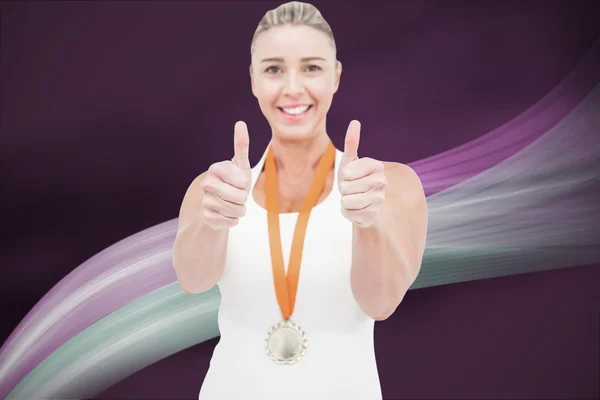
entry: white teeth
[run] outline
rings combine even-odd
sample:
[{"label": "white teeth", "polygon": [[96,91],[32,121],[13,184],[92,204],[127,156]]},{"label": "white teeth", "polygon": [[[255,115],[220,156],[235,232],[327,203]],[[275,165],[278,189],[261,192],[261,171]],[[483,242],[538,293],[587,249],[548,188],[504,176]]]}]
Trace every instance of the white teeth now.
[{"label": "white teeth", "polygon": [[303,113],[308,110],[309,106],[299,106],[301,107],[289,108],[283,108],[283,111],[288,114],[293,115],[298,115]]}]

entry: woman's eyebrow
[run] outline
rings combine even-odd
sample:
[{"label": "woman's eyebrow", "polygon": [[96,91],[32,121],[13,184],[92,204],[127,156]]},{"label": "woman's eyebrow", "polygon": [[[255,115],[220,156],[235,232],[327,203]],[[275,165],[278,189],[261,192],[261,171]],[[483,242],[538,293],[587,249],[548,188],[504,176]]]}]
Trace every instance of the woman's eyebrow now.
[{"label": "woman's eyebrow", "polygon": [[[280,57],[270,57],[262,60],[261,59],[261,63],[270,62],[284,62],[284,59]],[[324,58],[320,57],[305,57],[301,59],[302,62],[313,61],[326,61]]]}]

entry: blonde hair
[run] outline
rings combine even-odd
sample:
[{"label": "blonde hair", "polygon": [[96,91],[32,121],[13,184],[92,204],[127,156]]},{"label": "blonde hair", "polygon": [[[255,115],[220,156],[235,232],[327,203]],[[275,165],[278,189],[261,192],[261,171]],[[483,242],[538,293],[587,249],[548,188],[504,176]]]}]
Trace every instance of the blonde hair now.
[{"label": "blonde hair", "polygon": [[282,4],[278,7],[267,12],[260,21],[252,39],[251,48],[251,54],[254,50],[254,45],[256,40],[259,35],[273,28],[286,25],[299,26],[305,26],[313,28],[326,34],[330,39],[332,45],[335,53],[337,51],[334,36],[330,26],[316,7],[311,4],[297,1],[293,1]]}]

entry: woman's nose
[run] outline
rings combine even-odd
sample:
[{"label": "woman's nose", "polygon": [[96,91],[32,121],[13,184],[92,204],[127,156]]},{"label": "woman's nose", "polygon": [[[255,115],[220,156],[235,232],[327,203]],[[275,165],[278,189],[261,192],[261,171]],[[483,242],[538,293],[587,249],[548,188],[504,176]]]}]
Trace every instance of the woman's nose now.
[{"label": "woman's nose", "polygon": [[283,94],[294,96],[292,95],[302,94],[304,90],[304,86],[301,77],[294,73],[288,73],[285,78]]}]

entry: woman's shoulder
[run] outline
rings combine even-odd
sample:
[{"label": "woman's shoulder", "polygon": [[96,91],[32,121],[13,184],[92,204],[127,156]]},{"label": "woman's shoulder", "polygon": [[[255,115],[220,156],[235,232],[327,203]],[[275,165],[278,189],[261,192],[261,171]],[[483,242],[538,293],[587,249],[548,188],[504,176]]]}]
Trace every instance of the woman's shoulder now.
[{"label": "woman's shoulder", "polygon": [[411,167],[409,165],[397,162],[383,162],[385,171],[386,178],[388,182],[388,190],[393,193],[403,194],[402,197],[415,197],[413,196],[421,197],[424,191],[422,183],[416,171]]},{"label": "woman's shoulder", "polygon": [[407,178],[410,179],[415,177],[419,178],[416,173],[409,165],[397,162],[384,161],[383,163],[386,175],[388,178],[403,179]]}]

